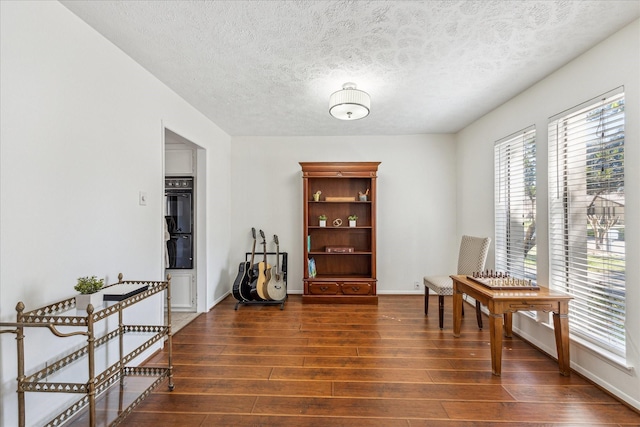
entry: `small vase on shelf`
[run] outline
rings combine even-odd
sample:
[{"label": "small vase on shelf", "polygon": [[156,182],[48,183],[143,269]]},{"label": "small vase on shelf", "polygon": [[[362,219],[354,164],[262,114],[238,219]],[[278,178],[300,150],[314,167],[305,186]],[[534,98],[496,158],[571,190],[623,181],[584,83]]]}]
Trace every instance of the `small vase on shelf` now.
[{"label": "small vase on shelf", "polygon": [[90,303],[95,309],[103,305],[103,293],[100,292],[104,284],[104,279],[99,279],[95,276],[87,277],[78,277],[77,284],[73,287],[77,291],[81,293],[75,297],[76,308],[80,310],[85,310]]},{"label": "small vase on shelf", "polygon": [[82,294],[76,295],[75,299],[76,303],[76,308],[79,310],[86,310],[88,305],[91,304],[95,309],[99,308],[103,306],[103,299],[104,297],[102,292],[98,292],[90,294]]}]

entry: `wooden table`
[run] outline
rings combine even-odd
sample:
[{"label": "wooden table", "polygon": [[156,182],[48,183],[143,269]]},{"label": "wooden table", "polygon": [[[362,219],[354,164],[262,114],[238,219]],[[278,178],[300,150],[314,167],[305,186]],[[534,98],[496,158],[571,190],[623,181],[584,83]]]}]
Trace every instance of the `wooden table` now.
[{"label": "wooden table", "polygon": [[453,283],[453,307],[454,337],[460,337],[462,314],[463,294],[467,294],[488,307],[489,313],[492,371],[494,375],[501,376],[502,337],[504,320],[504,334],[508,337],[512,337],[512,314],[518,310],[552,312],[560,373],[565,376],[570,376],[569,334],[568,321],[568,304],[572,297],[564,293],[553,291],[543,287],[538,290],[493,290],[467,278],[467,275],[452,275]]}]

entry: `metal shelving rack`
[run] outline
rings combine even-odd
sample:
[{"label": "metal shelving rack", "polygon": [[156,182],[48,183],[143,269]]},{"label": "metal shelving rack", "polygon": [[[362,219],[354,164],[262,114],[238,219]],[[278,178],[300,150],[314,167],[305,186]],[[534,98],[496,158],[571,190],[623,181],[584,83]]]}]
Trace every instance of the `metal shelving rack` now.
[{"label": "metal shelving rack", "polygon": [[[24,312],[25,305],[21,302],[16,305],[17,321],[0,323],[0,327],[13,329],[0,329],[0,333],[12,333],[16,335],[17,347],[18,369],[17,382],[19,427],[25,427],[25,392],[77,393],[84,395],[45,425],[58,426],[72,422],[82,415],[88,415],[89,426],[96,427],[96,403],[100,396],[119,386],[119,405],[115,418],[107,425],[112,426],[119,425],[130,412],[150,394],[152,390],[168,378],[168,389],[173,391],[171,313],[169,310],[166,325],[124,325],[123,320],[123,311],[141,301],[166,290],[166,303],[169,308],[171,301],[170,284],[171,276],[167,275],[167,281],[123,281],[120,273],[118,284],[147,286],[146,290],[116,302],[106,301],[110,304],[96,310],[90,304],[85,311],[76,307],[75,298],[66,299],[32,311]],[[84,347],[63,356],[58,357],[55,362],[36,372],[25,376],[24,328],[46,327],[57,337],[87,336],[87,343]],[[156,343],[165,339],[168,346],[168,364],[166,368],[126,366],[133,360]],[[87,382],[62,382],[46,381],[49,377],[74,363],[86,359],[89,374]],[[99,373],[95,372],[97,350],[117,338],[119,353],[118,360]],[[150,378],[152,383],[125,407],[123,403],[124,379],[133,376]],[[97,338],[94,328],[96,323],[113,315],[118,315],[118,327]],[[146,340],[128,353],[124,355],[124,337],[126,333],[151,334]],[[74,331],[65,333],[59,329],[73,326]]]}]

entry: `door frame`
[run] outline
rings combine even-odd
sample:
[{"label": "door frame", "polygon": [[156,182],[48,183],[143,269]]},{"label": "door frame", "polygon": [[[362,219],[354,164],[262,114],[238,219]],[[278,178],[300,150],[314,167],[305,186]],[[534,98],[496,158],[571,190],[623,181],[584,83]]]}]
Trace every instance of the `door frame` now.
[{"label": "door frame", "polygon": [[[206,149],[189,137],[187,133],[172,125],[168,125],[165,121],[161,121],[162,170],[161,183],[164,195],[164,182],[166,174],[166,132],[170,131],[181,138],[186,146],[192,149],[194,154],[194,171],[193,175],[195,179],[194,198],[195,205],[194,226],[195,230],[194,237],[195,256],[194,265],[196,286],[195,293],[195,312],[206,312],[207,290],[207,261],[206,226],[207,202],[206,179],[207,174]],[[163,259],[161,276],[164,276],[166,268]],[[164,219],[164,207],[162,203],[160,217]],[[161,246],[165,245],[164,239]]]}]

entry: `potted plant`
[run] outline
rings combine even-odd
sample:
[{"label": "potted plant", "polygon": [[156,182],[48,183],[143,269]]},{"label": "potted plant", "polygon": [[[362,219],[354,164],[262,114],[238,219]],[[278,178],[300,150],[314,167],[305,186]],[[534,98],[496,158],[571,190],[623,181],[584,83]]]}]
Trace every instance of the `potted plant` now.
[{"label": "potted plant", "polygon": [[326,223],[327,217],[325,214],[323,214],[318,217],[319,221],[319,226],[322,227],[326,227]]},{"label": "potted plant", "polygon": [[358,217],[356,216],[358,215],[350,215],[348,218],[349,222],[349,226],[352,227],[356,227],[356,221]]},{"label": "potted plant", "polygon": [[102,293],[98,292],[104,285],[104,279],[98,279],[94,276],[89,277],[82,277],[78,278],[77,283],[74,288],[77,291],[81,294],[76,296],[76,308],[81,309],[86,309],[89,304],[93,305],[95,307],[102,304],[103,300],[103,296]]}]

